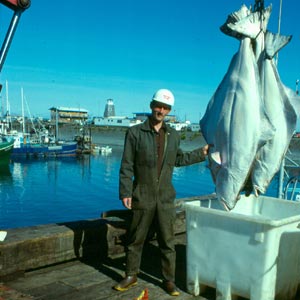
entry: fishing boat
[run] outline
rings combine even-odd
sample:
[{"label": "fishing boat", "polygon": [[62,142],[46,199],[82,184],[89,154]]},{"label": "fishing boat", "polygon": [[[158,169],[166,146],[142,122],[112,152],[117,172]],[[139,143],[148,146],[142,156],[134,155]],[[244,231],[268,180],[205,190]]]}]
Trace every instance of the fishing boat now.
[{"label": "fishing boat", "polygon": [[73,142],[65,142],[62,144],[48,144],[50,145],[42,144],[29,144],[23,145],[19,148],[15,147],[13,149],[12,156],[40,157],[55,157],[70,156],[74,156],[78,153],[76,152],[77,148],[77,143]]},{"label": "fishing boat", "polygon": [[4,137],[1,137],[0,140],[0,165],[5,165],[9,163],[11,155],[14,145],[14,140],[8,140]]},{"label": "fishing boat", "polygon": [[13,157],[19,156],[32,157],[54,157],[71,156],[75,156],[77,153],[77,142],[70,141],[57,141],[50,139],[47,135],[43,134],[44,135],[38,135],[39,139],[33,139],[27,134],[15,133],[14,138],[14,144],[12,152]]},{"label": "fishing boat", "polygon": [[[56,135],[52,135],[43,124],[40,123],[39,129],[35,128],[34,123],[32,129],[33,133],[29,134],[25,130],[24,100],[25,102],[26,100],[24,96],[23,89],[21,87],[22,111],[22,118],[20,118],[20,122],[22,125],[22,130],[20,131],[12,130],[10,123],[10,116],[9,111],[5,119],[0,124],[0,131],[3,137],[4,136],[9,140],[13,140],[13,148],[11,153],[12,157],[50,157],[71,156],[75,156],[77,153],[77,145],[78,145],[76,141],[66,141],[57,139],[58,135],[58,122],[56,125]],[[9,86],[6,86],[7,91]],[[28,103],[27,106],[28,109]]]}]

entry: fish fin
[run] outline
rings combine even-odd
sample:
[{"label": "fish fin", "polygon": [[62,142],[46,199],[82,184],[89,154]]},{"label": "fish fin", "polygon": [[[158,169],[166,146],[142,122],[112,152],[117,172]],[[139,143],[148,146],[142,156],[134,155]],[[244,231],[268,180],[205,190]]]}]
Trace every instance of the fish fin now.
[{"label": "fish fin", "polygon": [[275,34],[269,31],[267,31],[265,35],[265,47],[266,55],[268,59],[272,59],[283,47],[289,43],[292,38],[292,35],[285,36],[283,35]]},{"label": "fish fin", "polygon": [[221,159],[220,152],[214,152],[210,154],[210,158],[216,163],[220,165],[221,165]]}]

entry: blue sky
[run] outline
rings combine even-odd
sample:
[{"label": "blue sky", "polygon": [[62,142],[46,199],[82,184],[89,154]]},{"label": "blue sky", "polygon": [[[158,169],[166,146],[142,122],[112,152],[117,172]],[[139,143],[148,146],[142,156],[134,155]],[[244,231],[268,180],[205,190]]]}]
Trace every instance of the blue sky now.
[{"label": "blue sky", "polygon": [[[32,116],[50,117],[49,108],[53,106],[75,107],[88,109],[90,116],[102,116],[107,99],[113,98],[116,108],[116,114],[131,116],[133,112],[149,111],[149,103],[154,92],[160,88],[167,88],[173,91],[175,98],[175,103],[172,113],[177,115],[182,121],[187,120],[197,123],[205,111],[207,104],[226,72],[232,57],[239,47],[238,40],[223,34],[219,29],[230,13],[239,9],[242,4],[253,5],[256,1],[224,0],[209,1],[193,0],[178,1],[170,0],[154,0],[150,1],[132,0],[96,0],[86,1],[32,0],[31,7],[22,14],[17,30],[0,76],[1,83],[8,81],[8,94],[12,113],[21,114],[21,86]],[[282,0],[281,34],[293,36],[292,41],[280,51],[278,67],[282,82],[290,88],[295,89],[295,81],[300,78],[300,31],[299,20],[300,4],[299,0]],[[266,6],[272,3],[273,9],[268,29],[273,32],[278,32],[279,0],[265,1]],[[0,11],[1,28],[0,37],[2,42],[13,12],[1,4]],[[2,89],[2,102],[6,101],[6,89]]]}]

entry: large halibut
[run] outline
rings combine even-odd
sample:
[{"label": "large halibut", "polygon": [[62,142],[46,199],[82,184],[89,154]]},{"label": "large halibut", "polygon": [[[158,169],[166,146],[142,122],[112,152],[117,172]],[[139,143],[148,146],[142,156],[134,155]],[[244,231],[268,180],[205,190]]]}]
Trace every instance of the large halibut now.
[{"label": "large halibut", "polygon": [[[209,103],[204,116],[200,122],[202,132],[207,143],[214,145],[209,156],[209,165],[216,188],[216,193],[219,200],[223,203],[225,208],[229,210],[233,209],[246,182],[249,176],[258,151],[267,141],[271,140],[275,132],[275,128],[266,114],[261,93],[262,88],[260,78],[257,62],[257,58],[254,52],[251,38],[256,37],[261,32],[262,24],[259,14],[257,13],[252,14],[244,5],[240,10],[230,15],[226,23],[220,28],[223,32],[240,40],[240,44],[239,51],[234,55],[228,70],[218,88]],[[235,25],[239,24],[238,29],[242,28],[241,32],[236,30]]]},{"label": "large halibut", "polygon": [[256,60],[253,52],[250,38],[246,37],[241,39],[239,51],[233,58],[229,68],[224,78],[209,103],[204,116],[200,122],[202,132],[207,143],[214,145],[211,149],[212,153],[210,156],[210,166],[216,187],[216,193],[219,200],[224,201],[229,209],[233,208],[246,181],[258,150],[261,146],[273,137],[274,133],[274,128],[271,123],[265,112],[260,92],[260,86],[259,75]]},{"label": "large halibut", "polygon": [[286,36],[275,35],[267,31],[264,35],[265,48],[259,61],[260,75],[262,83],[262,92],[265,109],[272,123],[276,129],[274,137],[265,144],[258,152],[252,171],[251,177],[254,191],[257,196],[260,193],[265,193],[267,188],[274,176],[278,171],[288,148],[293,134],[295,130],[297,121],[297,115],[289,97],[289,94],[280,79],[277,68],[273,60],[274,55],[285,45],[290,41],[291,36],[285,37]]}]

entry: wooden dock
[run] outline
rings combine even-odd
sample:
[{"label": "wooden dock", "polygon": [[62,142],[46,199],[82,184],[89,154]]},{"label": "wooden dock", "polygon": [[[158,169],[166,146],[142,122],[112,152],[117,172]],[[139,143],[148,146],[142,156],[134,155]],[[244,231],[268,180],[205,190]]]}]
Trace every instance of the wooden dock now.
[{"label": "wooden dock", "polygon": [[[210,300],[223,299],[216,295],[216,289],[208,287],[201,289],[201,296],[194,296],[188,293],[186,287],[186,235],[185,214],[184,210],[178,210],[175,226],[176,238],[176,283],[181,292],[179,297],[171,297],[163,290],[161,280],[159,250],[155,236],[150,234],[144,248],[141,270],[138,276],[138,284],[124,293],[116,291],[112,287],[124,277],[125,264],[124,245],[130,210],[104,212],[100,219],[37,226],[13,229],[8,230],[8,235],[4,242],[0,242],[0,300],[111,300],[135,300],[147,289],[150,300],[166,300],[170,299],[191,300]],[[244,300],[246,299],[232,294],[231,300]],[[300,300],[299,292],[293,300]],[[210,195],[206,195],[206,200]],[[188,199],[178,199],[184,201]]]},{"label": "wooden dock", "polygon": [[[140,273],[138,277],[138,285],[125,292],[117,292],[112,288],[122,277],[124,273],[124,257],[122,257],[100,261],[87,262],[80,260],[75,260],[34,270],[26,271],[22,276],[6,282],[0,288],[0,299],[11,300],[59,300],[83,300],[102,300],[106,299],[115,300],[132,300],[136,298],[146,289],[148,289],[149,299],[158,300],[163,300],[174,299],[174,297],[170,296],[162,289],[159,272],[158,248],[150,242],[145,249]],[[186,300],[190,300],[194,299],[201,300],[207,299],[211,300],[215,299],[213,290],[209,291],[206,297],[202,296],[195,297],[185,292],[185,245],[178,239],[176,248],[177,252],[177,267],[176,282],[182,294],[176,299]]]},{"label": "wooden dock", "polygon": [[[149,299],[164,300],[177,298],[168,295],[163,289],[161,280],[159,251],[155,236],[150,236],[144,248],[141,270],[138,276],[138,285],[124,292],[114,291],[113,286],[124,277],[125,264],[124,247],[127,224],[130,217],[130,211],[111,211],[103,214],[100,219],[56,224],[52,224],[22,228],[10,229],[4,242],[0,242],[0,300],[26,300],[30,299],[39,300],[74,300],[89,299],[132,300],[139,297],[144,290],[148,289]],[[215,291],[209,288],[203,295],[195,297],[186,292],[186,254],[185,215],[184,211],[178,211],[175,227],[176,231],[176,248],[177,254],[176,283],[182,294],[177,299],[215,300]]]}]

